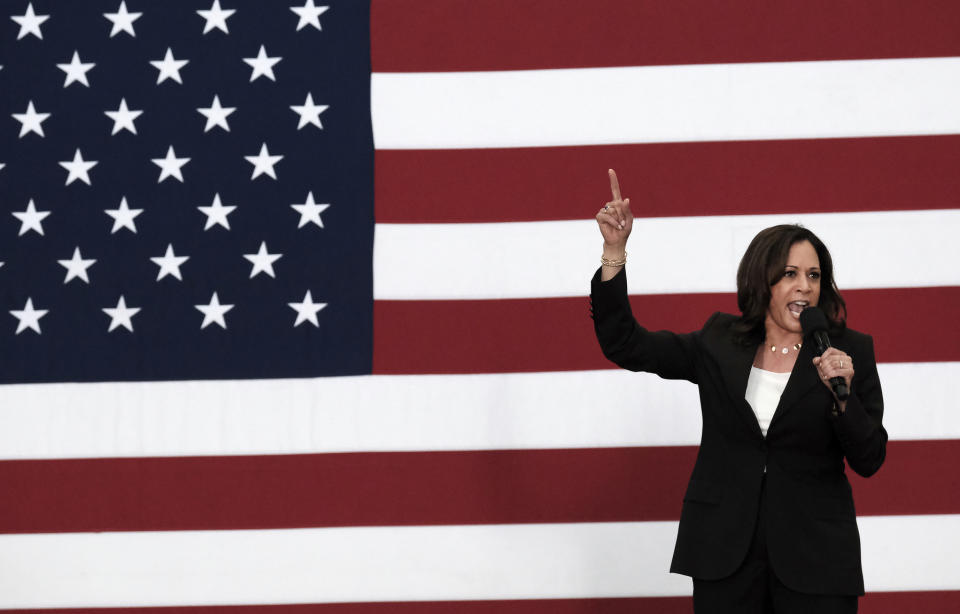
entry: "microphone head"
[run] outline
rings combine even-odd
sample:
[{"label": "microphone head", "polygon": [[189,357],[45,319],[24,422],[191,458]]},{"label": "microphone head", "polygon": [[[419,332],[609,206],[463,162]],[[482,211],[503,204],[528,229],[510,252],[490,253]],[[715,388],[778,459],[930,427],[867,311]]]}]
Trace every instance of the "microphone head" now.
[{"label": "microphone head", "polygon": [[818,331],[827,331],[829,327],[825,313],[818,307],[813,306],[807,308],[802,311],[799,317],[802,329],[805,335]]}]

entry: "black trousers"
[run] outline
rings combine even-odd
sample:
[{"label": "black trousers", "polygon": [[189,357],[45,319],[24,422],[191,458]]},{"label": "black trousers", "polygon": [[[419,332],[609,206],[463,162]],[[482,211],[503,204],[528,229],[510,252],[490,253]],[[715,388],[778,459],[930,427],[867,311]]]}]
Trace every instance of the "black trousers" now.
[{"label": "black trousers", "polygon": [[734,574],[719,580],[705,580],[693,579],[694,593],[694,613],[701,614],[856,614],[858,606],[858,597],[841,595],[812,595],[791,590],[781,583],[770,566],[767,551],[764,497],[765,481],[761,493],[761,502],[755,531],[749,551],[743,563]]}]

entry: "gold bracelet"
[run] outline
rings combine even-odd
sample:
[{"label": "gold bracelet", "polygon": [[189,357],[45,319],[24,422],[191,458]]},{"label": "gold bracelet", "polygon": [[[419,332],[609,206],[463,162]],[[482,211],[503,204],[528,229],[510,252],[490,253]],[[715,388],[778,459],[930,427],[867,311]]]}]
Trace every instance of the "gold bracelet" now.
[{"label": "gold bracelet", "polygon": [[626,263],[627,253],[625,250],[622,259],[616,260],[607,259],[607,258],[601,255],[601,262],[603,266],[618,267],[625,266]]}]

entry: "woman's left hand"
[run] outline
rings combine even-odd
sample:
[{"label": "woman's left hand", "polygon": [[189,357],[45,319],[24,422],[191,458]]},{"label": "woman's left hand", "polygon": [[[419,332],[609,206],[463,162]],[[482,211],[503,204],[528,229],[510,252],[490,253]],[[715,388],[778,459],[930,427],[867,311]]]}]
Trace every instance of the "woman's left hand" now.
[{"label": "woman's left hand", "polygon": [[[813,364],[817,368],[820,379],[833,395],[833,391],[830,380],[835,377],[843,378],[849,391],[854,374],[853,362],[851,357],[843,351],[830,346],[820,357],[813,358]],[[845,409],[846,401],[840,401],[834,396],[841,414]]]}]

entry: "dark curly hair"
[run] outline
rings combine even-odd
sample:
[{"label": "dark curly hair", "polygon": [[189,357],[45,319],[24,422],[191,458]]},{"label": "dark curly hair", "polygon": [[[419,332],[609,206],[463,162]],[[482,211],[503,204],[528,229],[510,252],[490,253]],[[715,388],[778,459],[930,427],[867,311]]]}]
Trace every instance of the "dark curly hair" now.
[{"label": "dark curly hair", "polygon": [[771,297],[771,288],[784,276],[788,255],[791,247],[798,242],[809,241],[815,249],[820,263],[821,287],[818,305],[825,313],[835,333],[846,326],[846,306],[834,280],[832,259],[826,246],[814,233],[802,226],[794,224],[773,226],[758,233],[751,242],[740,262],[737,273],[737,301],[742,317],[733,325],[737,340],[744,345],[756,345],[764,341],[766,315]]}]

